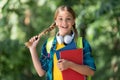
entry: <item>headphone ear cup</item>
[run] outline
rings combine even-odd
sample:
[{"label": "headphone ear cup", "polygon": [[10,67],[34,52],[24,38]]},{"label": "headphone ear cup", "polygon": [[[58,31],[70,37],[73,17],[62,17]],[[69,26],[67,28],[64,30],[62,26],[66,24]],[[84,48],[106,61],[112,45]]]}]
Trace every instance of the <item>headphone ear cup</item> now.
[{"label": "headphone ear cup", "polygon": [[64,42],[67,44],[69,44],[73,39],[74,38],[69,35],[66,35],[64,38]]},{"label": "headphone ear cup", "polygon": [[63,42],[64,41],[62,36],[56,36],[56,38],[59,44],[62,44]]}]

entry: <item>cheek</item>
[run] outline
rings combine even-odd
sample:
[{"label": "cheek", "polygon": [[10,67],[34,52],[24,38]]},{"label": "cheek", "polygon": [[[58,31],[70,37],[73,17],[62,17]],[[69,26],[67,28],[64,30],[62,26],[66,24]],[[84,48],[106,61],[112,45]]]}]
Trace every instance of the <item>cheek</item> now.
[{"label": "cheek", "polygon": [[71,23],[71,25],[74,25],[75,23],[74,19]]},{"label": "cheek", "polygon": [[56,25],[59,29],[61,25],[61,23],[57,22],[56,22]]},{"label": "cheek", "polygon": [[60,25],[59,24],[59,22],[58,21],[54,21],[56,22],[56,26]]},{"label": "cheek", "polygon": [[56,25],[59,26],[60,25],[57,21]]}]

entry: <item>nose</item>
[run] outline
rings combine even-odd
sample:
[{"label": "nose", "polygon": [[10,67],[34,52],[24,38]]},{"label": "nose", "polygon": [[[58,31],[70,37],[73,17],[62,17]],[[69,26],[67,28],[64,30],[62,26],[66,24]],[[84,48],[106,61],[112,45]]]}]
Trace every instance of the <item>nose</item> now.
[{"label": "nose", "polygon": [[65,27],[67,26],[67,21],[65,20],[62,21],[62,26]]}]

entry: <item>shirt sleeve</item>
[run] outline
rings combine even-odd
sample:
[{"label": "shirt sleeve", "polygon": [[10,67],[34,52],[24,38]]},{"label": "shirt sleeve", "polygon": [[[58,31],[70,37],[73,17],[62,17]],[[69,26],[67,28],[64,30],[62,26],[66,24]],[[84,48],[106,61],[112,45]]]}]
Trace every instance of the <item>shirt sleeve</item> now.
[{"label": "shirt sleeve", "polygon": [[92,51],[90,46],[87,40],[83,39],[83,56],[84,54],[83,58],[84,60],[83,61],[84,65],[85,65],[89,66],[92,70],[96,70],[96,68],[94,60],[91,54]]},{"label": "shirt sleeve", "polygon": [[40,61],[43,69],[47,72],[48,69],[49,59],[50,61],[46,48],[47,41],[43,44],[40,56]]}]

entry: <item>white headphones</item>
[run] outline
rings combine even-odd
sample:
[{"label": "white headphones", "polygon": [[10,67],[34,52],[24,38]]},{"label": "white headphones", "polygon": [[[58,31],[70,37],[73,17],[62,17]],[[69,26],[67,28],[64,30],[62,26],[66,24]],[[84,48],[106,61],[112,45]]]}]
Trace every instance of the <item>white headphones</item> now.
[{"label": "white headphones", "polygon": [[73,31],[72,34],[73,35],[65,35],[64,37],[59,35],[59,33],[56,34],[56,38],[58,43],[60,44],[64,43],[67,44],[71,43],[71,42],[73,39],[75,34],[74,33]]}]

